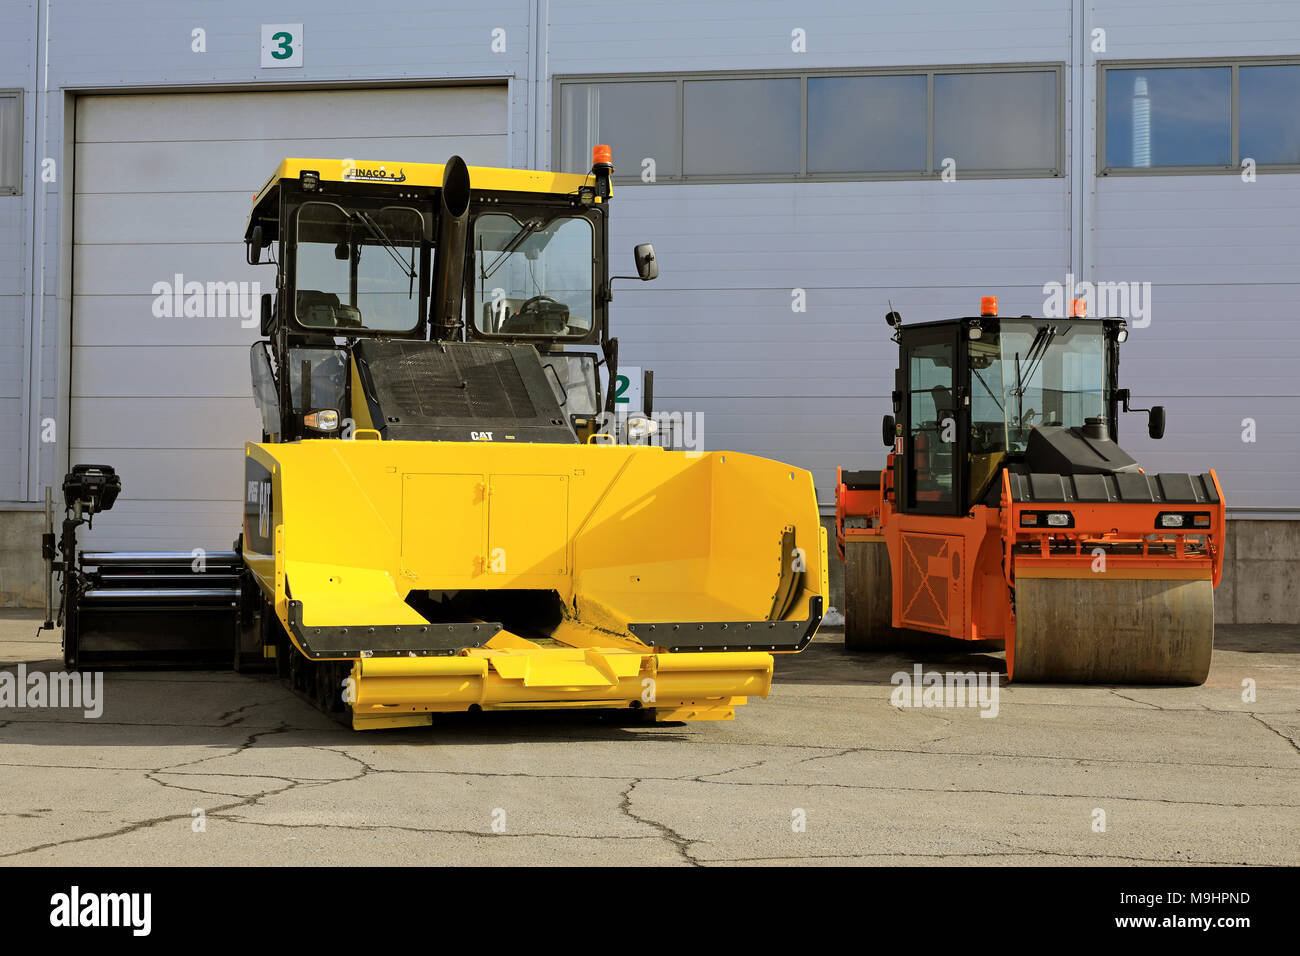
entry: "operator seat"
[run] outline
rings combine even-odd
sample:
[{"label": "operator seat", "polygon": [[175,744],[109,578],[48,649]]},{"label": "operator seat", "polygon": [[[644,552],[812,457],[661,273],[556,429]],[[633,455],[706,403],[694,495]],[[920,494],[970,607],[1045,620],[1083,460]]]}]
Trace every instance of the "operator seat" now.
[{"label": "operator seat", "polygon": [[931,388],[932,401],[935,407],[935,421],[934,434],[923,443],[918,440],[918,457],[924,456],[924,462],[917,461],[918,485],[918,496],[937,501],[943,496],[943,483],[952,481],[953,455],[953,442],[944,440],[948,420],[956,421],[951,389],[940,384]]},{"label": "operator seat", "polygon": [[360,313],[355,307],[341,304],[337,294],[315,290],[303,289],[296,292],[296,312],[299,322],[304,325],[319,328],[354,328],[362,325]]}]

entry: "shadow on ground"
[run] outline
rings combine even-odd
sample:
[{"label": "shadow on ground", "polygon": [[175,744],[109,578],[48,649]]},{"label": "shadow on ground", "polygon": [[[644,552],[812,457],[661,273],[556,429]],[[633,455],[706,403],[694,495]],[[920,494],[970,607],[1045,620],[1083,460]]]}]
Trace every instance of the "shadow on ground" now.
[{"label": "shadow on ground", "polygon": [[776,683],[890,685],[890,677],[900,670],[910,672],[919,662],[925,670],[972,670],[998,673],[1005,679],[1005,655],[1000,641],[971,642],[929,635],[918,635],[917,648],[882,651],[849,651],[844,646],[842,629],[823,629],[811,645],[799,655],[777,655]]},{"label": "shadow on ground", "polygon": [[[546,711],[439,714],[431,727],[358,734],[340,722],[325,716],[271,675],[238,675],[229,671],[159,671],[107,672],[103,694],[110,705],[100,720],[85,720],[78,710],[0,710],[0,740],[39,746],[119,746],[136,743],[148,746],[237,745],[300,746],[304,732],[318,745],[355,745],[360,741],[378,747],[430,742],[453,746],[511,745],[543,741],[580,742],[634,740],[669,744],[693,737],[698,728],[680,723],[654,723],[643,713],[627,711]],[[803,654],[778,656],[775,679],[777,694],[781,685],[854,685],[891,687],[891,676],[921,665],[923,670],[993,672],[1005,679],[1005,656],[998,642],[972,642],[935,638],[918,650],[863,652],[845,650],[842,630],[825,629]],[[1300,654],[1300,625],[1220,625],[1216,635],[1216,650],[1224,652]],[[20,662],[31,671],[62,671],[62,660],[49,654],[58,646],[0,645],[0,670],[14,671]]]},{"label": "shadow on ground", "polygon": [[[776,683],[859,684],[889,685],[891,676],[900,670],[909,672],[919,662],[925,670],[994,672],[1006,679],[1006,663],[1001,641],[965,641],[929,635],[920,635],[916,649],[881,651],[852,651],[845,648],[842,629],[823,629],[805,651],[797,655],[778,655],[776,671]],[[1300,625],[1283,624],[1217,625],[1215,633],[1215,652],[1300,654]]]}]

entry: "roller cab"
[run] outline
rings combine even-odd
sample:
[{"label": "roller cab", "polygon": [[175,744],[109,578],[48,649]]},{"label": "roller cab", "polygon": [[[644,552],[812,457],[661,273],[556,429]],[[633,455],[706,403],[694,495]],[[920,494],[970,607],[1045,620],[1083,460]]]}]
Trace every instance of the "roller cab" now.
[{"label": "roller cab", "polygon": [[[1005,642],[1009,678],[1022,681],[1199,684],[1207,677],[1213,642],[1213,590],[1221,578],[1226,528],[1226,504],[1216,474],[1148,474],[1117,443],[1119,415],[1132,410],[1128,390],[1117,388],[1119,349],[1129,333],[1123,319],[1087,319],[1078,303],[1069,318],[998,318],[995,300],[985,299],[979,316],[905,326],[893,311],[889,315],[901,357],[882,437],[889,450],[879,471],[840,471],[837,493],[837,542],[846,573],[846,644],[860,649],[923,646],[927,635]],[[1164,435],[1164,409],[1148,409],[1150,437]]]},{"label": "roller cab", "polygon": [[[621,410],[616,399],[627,387],[607,318],[614,288],[608,264],[611,156],[601,147],[587,176],[468,167],[456,156],[444,165],[288,159],[257,194],[245,233],[247,261],[274,268],[276,293],[262,298],[261,340],[250,351],[251,386],[263,429],[246,447],[244,474],[230,476],[243,504],[235,548],[193,565],[190,554],[76,554],[75,528],[110,507],[123,478],[92,465],[82,478],[109,498],[73,489],[62,543],[47,541],[52,571],[62,571],[66,657],[75,665],[274,667],[299,692],[360,730],[428,723],[433,713],[479,709],[611,708],[640,711],[662,720],[727,720],[748,697],[770,692],[774,654],[798,652],[812,641],[827,595],[826,548],[811,475],[800,469],[745,454],[676,449],[657,438],[651,373],[641,382],[639,407]],[[654,249],[647,243],[634,248],[635,281],[658,276]]]}]

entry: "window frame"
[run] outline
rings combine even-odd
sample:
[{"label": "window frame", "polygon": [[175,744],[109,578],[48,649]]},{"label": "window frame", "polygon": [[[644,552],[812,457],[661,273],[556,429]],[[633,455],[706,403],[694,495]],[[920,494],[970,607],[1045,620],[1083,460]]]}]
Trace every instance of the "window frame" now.
[{"label": "window frame", "polygon": [[4,139],[0,136],[0,150],[12,148],[16,161],[15,166],[16,178],[14,184],[10,186],[0,181],[0,196],[22,196],[25,177],[25,134],[26,130],[24,94],[23,89],[0,89],[0,98],[14,100],[16,105],[16,122],[13,130],[17,144],[11,147],[6,145]]},{"label": "window frame", "polygon": [[[1021,169],[957,169],[958,179],[991,179],[1066,178],[1065,120],[1065,63],[1061,61],[1039,62],[908,65],[882,67],[779,70],[695,71],[651,73],[556,74],[552,79],[551,169],[563,170],[563,95],[565,86],[593,84],[675,82],[676,152],[679,175],[671,176],[657,175],[655,184],[771,183],[881,181],[933,181],[941,179],[942,169],[934,164],[934,76],[997,73],[1053,73],[1056,85],[1054,142],[1056,167]],[[874,76],[925,76],[926,82],[925,138],[926,167],[924,171],[866,171],[839,173],[808,173],[808,82],[809,78],[836,77],[850,78]],[[800,80],[800,172],[792,174],[690,174],[685,171],[684,127],[685,123],[684,83],[693,80],[793,79]],[[615,185],[642,185],[638,160],[633,162],[632,172],[614,174]]]},{"label": "window frame", "polygon": [[[1096,153],[1094,160],[1098,177],[1150,176],[1155,175],[1241,175],[1239,79],[1240,68],[1262,66],[1292,66],[1300,68],[1300,56],[1261,56],[1257,57],[1219,57],[1162,59],[1106,60],[1097,62],[1096,88]],[[1106,120],[1106,74],[1112,70],[1199,68],[1230,68],[1230,96],[1229,125],[1231,157],[1228,165],[1198,165],[1133,167],[1107,165]],[[1269,164],[1256,162],[1255,169],[1276,173],[1300,173],[1300,164]]]},{"label": "window frame", "polygon": [[[531,341],[535,344],[552,342],[562,345],[592,344],[599,341],[605,325],[604,311],[609,303],[602,295],[602,277],[599,266],[605,237],[598,231],[603,221],[590,207],[560,206],[539,212],[537,207],[515,204],[506,199],[471,208],[467,232],[468,246],[465,265],[464,322],[471,338],[487,341]],[[580,219],[588,223],[592,236],[592,302],[591,327],[580,335],[561,335],[538,333],[511,333],[487,332],[479,329],[474,281],[475,269],[473,242],[477,220],[484,215],[505,215],[521,223],[523,219],[544,217],[547,225],[561,218]]]},{"label": "window frame", "polygon": [[[958,455],[958,450],[969,448],[968,434],[970,418],[966,339],[964,322],[942,321],[905,326],[900,339],[899,373],[895,381],[901,392],[902,404],[898,416],[903,426],[903,454],[895,457],[895,506],[901,514],[968,515],[972,506],[968,504],[968,468]],[[916,348],[940,344],[951,350],[951,396],[955,402],[954,415],[955,435],[951,451],[951,491],[948,499],[932,500],[915,500],[915,424],[912,420],[912,397],[917,391],[912,380],[911,360]]]},{"label": "window frame", "polygon": [[434,221],[424,200],[398,195],[348,196],[352,209],[361,208],[368,212],[394,207],[409,209],[421,218],[423,232],[418,251],[417,304],[416,321],[408,330],[374,329],[367,326],[330,329],[301,323],[297,314],[299,235],[299,217],[304,206],[319,204],[343,208],[341,197],[321,193],[291,192],[282,188],[281,222],[288,224],[281,231],[281,257],[283,275],[280,301],[287,303],[284,313],[294,331],[311,335],[331,335],[353,337],[407,337],[422,332],[427,327],[433,266],[432,226]]}]

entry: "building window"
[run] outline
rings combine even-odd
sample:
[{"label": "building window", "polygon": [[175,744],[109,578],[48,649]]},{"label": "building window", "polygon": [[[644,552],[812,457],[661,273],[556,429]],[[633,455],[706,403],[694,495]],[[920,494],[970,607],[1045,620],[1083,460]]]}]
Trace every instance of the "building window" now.
[{"label": "building window", "polygon": [[1300,165],[1300,113],[1296,110],[1300,101],[1300,64],[1268,66],[1242,66],[1239,70],[1238,100],[1239,148],[1241,157],[1251,157],[1260,165]]},{"label": "building window", "polygon": [[1136,168],[1190,166],[1231,165],[1231,70],[1227,68],[1108,69],[1106,81],[1106,166]]},{"label": "building window", "polygon": [[18,91],[0,91],[0,195],[17,195],[21,193],[22,176],[23,114],[22,93]]},{"label": "building window", "polygon": [[800,170],[801,154],[800,133],[800,79],[762,79],[690,80],[683,83],[684,117],[683,127],[684,171],[688,176],[708,176],[797,175]]},{"label": "building window", "polygon": [[679,126],[676,82],[604,82],[565,84],[562,88],[562,114],[565,120],[559,140],[561,144],[560,169],[582,172],[589,170],[592,163],[591,147],[600,143],[617,144],[615,156],[619,179],[641,175],[641,161],[647,157],[654,161],[657,177],[674,178],[680,174],[680,151],[676,144]]},{"label": "building window", "polygon": [[1050,170],[1057,165],[1056,138],[1048,132],[1054,130],[1058,106],[1055,74],[1048,72],[943,73],[934,77],[934,164],[941,167],[947,157],[954,159],[957,172],[976,170]]},{"label": "building window", "polygon": [[1101,71],[1103,116],[1098,125],[1101,135],[1102,175],[1114,172],[1235,171],[1249,158],[1258,166],[1300,166],[1300,115],[1294,107],[1300,94],[1300,62],[1214,61],[1194,64],[1168,63],[1103,65]]},{"label": "building window", "polygon": [[625,77],[557,77],[554,164],[565,172],[585,172],[590,166],[591,147],[602,142],[613,146],[617,182],[721,182],[935,178],[954,165],[958,176],[1060,176],[1063,162],[1062,66],[1004,66],[731,74],[665,74]]},{"label": "building window", "polygon": [[927,97],[927,76],[921,74],[906,76],[810,76],[807,85],[807,146],[809,174],[851,174],[857,172],[910,172],[919,176],[927,171],[925,123],[916,121],[925,116]]}]

